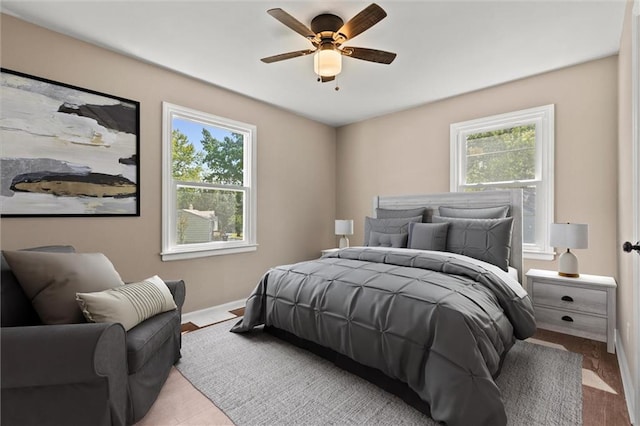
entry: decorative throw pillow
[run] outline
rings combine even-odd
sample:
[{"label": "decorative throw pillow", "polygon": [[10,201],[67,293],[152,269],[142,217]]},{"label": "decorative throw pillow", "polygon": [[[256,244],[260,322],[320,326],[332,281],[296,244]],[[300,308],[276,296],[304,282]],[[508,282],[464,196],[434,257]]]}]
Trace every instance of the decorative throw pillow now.
[{"label": "decorative throw pillow", "polygon": [[465,218],[482,219],[489,219],[506,218],[509,210],[509,205],[504,206],[477,208],[469,208],[451,207],[439,206],[439,212],[441,217]]},{"label": "decorative throw pillow", "polygon": [[414,216],[416,217],[404,218],[396,218],[380,219],[368,217],[365,218],[364,235],[364,246],[369,246],[370,232],[373,231],[390,234],[395,234],[408,233],[408,224],[411,222],[422,222],[422,216]]},{"label": "decorative throw pillow", "polygon": [[124,285],[122,280],[112,264],[106,256],[100,253],[61,253],[26,251],[3,251],[4,256],[10,267],[41,320],[45,324],[64,324],[85,322],[84,318],[75,301],[75,293],[80,292],[99,291]]},{"label": "decorative throw pillow", "polygon": [[407,218],[419,216],[423,216],[423,222],[426,222],[427,214],[428,213],[427,208],[423,207],[418,208],[408,209],[394,209],[376,208],[376,218],[380,219],[393,218]]},{"label": "decorative throw pillow", "polygon": [[445,251],[448,231],[448,223],[410,223],[409,226],[408,248],[414,249],[438,251]]},{"label": "decorative throw pillow", "polygon": [[172,310],[177,308],[169,288],[157,275],[139,282],[129,284],[99,292],[87,293],[76,293],[76,300],[87,320],[91,322],[120,322],[127,331],[147,319],[160,313]]},{"label": "decorative throw pillow", "polygon": [[[41,320],[27,297],[7,262],[4,255],[0,255],[0,281],[2,285],[0,300],[0,314],[1,318],[0,323],[4,326],[10,327],[15,326],[23,326],[40,324]],[[75,251],[72,246],[43,246],[30,248],[21,250],[52,252],[65,253],[71,253]]]},{"label": "decorative throw pillow", "polygon": [[447,251],[464,255],[496,265],[505,271],[508,271],[511,243],[511,238],[513,218],[495,219],[469,219],[434,216],[433,223],[449,223],[446,247]]},{"label": "decorative throw pillow", "polygon": [[390,234],[371,231],[369,241],[369,246],[374,247],[383,247],[406,248],[407,246],[407,242],[408,234],[404,233],[396,234]]}]

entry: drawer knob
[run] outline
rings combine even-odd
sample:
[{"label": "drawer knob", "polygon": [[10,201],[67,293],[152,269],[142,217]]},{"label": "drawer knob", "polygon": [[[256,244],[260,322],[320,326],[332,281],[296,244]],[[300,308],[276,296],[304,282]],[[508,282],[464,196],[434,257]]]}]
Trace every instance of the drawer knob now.
[{"label": "drawer knob", "polygon": [[562,296],[561,300],[564,301],[568,302],[572,302],[574,301],[572,297],[568,296]]},{"label": "drawer knob", "polygon": [[563,321],[572,322],[573,322],[573,319],[569,316],[563,316],[562,319]]}]

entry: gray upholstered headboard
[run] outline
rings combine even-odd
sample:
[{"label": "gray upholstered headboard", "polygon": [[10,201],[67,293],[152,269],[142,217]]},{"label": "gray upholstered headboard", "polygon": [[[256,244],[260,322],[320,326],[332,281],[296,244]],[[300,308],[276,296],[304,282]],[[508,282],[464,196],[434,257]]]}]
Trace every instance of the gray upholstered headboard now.
[{"label": "gray upholstered headboard", "polygon": [[373,202],[373,215],[376,208],[399,209],[405,209],[423,207],[427,207],[429,211],[428,215],[429,221],[434,211],[437,213],[440,206],[464,207],[488,207],[510,205],[509,216],[513,217],[512,243],[511,248],[510,265],[518,270],[519,283],[523,283],[523,269],[522,246],[523,230],[522,213],[523,197],[521,189],[507,190],[460,193],[442,193],[418,195],[386,196],[375,196]]}]

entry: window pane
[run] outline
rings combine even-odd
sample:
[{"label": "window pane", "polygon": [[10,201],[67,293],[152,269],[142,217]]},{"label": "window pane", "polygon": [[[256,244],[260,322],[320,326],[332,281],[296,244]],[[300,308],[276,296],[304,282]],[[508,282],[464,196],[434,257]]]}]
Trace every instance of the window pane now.
[{"label": "window pane", "polygon": [[205,182],[219,184],[244,186],[244,172],[243,168],[244,148],[244,135],[232,132],[224,128],[191,120],[179,118],[172,118],[172,155],[173,177],[177,180],[185,182]]},{"label": "window pane", "polygon": [[466,184],[500,182],[519,180],[535,179],[535,124],[492,131],[472,134],[466,136]]},{"label": "window pane", "polygon": [[534,186],[523,188],[523,244],[536,244],[536,187]]},{"label": "window pane", "polygon": [[176,234],[176,240],[178,244],[187,244],[202,243],[214,241],[244,241],[244,191],[222,190],[207,189],[178,185],[176,193],[177,197]]}]

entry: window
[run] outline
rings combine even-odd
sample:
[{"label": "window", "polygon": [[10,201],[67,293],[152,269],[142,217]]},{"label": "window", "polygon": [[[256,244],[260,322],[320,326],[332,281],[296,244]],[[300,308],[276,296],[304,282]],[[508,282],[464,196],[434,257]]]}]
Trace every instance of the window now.
[{"label": "window", "polygon": [[553,250],[549,245],[549,228],[554,216],[553,196],[554,180],[553,174],[554,132],[554,104],[535,108],[452,124],[450,128],[451,158],[451,191],[477,191],[522,188],[524,200],[523,213],[523,250],[525,258],[553,260]]},{"label": "window", "polygon": [[173,260],[250,251],[256,249],[256,127],[224,118],[163,102],[163,203],[162,260]]}]

